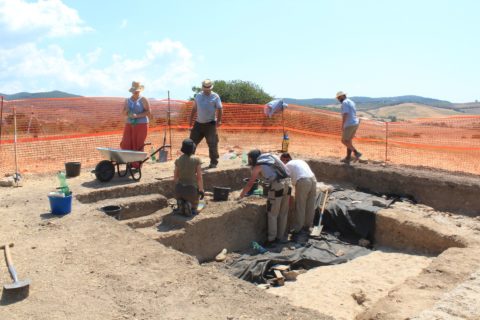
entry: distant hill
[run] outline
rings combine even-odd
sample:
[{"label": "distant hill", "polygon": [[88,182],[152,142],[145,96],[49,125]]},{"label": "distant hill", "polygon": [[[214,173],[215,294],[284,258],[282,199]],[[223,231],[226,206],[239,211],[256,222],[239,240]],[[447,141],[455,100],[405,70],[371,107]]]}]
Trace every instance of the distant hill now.
[{"label": "distant hill", "polygon": [[[387,106],[397,105],[407,103],[416,103],[430,106],[440,108],[454,109],[455,105],[448,101],[435,99],[412,95],[405,95],[407,96],[389,97],[382,97],[376,98],[357,96],[359,97],[350,97],[357,105],[357,109],[362,110],[375,109]],[[283,100],[287,103],[306,106],[319,107],[323,107],[338,104],[340,103],[335,99],[318,98],[308,99],[298,99],[286,98]]]},{"label": "distant hill", "polygon": [[51,91],[49,92],[40,92],[36,93],[22,92],[9,95],[0,93],[0,96],[3,96],[5,100],[31,99],[38,98],[58,98],[77,97],[81,97],[81,96],[68,93],[60,91]]},{"label": "distant hill", "polygon": [[413,119],[418,118],[434,118],[447,116],[454,115],[462,115],[463,113],[450,109],[440,108],[425,105],[414,103],[405,103],[400,105],[382,107],[377,109],[364,110],[358,112],[359,116],[362,116],[373,119],[388,119],[398,121]]},{"label": "distant hill", "polygon": [[454,109],[462,112],[468,114],[475,114],[480,115],[480,102],[472,102],[470,103],[458,103],[454,104]]}]

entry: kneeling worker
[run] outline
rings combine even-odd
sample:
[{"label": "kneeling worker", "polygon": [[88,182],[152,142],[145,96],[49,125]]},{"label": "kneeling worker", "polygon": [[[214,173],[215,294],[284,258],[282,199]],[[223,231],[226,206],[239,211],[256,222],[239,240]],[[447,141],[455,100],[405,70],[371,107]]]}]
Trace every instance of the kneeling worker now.
[{"label": "kneeling worker", "polygon": [[185,139],[182,144],[181,150],[183,153],[175,162],[174,180],[175,188],[175,197],[180,210],[183,211],[183,215],[191,216],[197,214],[197,209],[200,195],[203,199],[204,191],[201,166],[202,162],[200,158],[194,155],[196,146],[192,139]]},{"label": "kneeling worker", "polygon": [[275,240],[282,243],[288,242],[286,232],[289,204],[289,196],[291,192],[290,181],[285,166],[278,157],[268,153],[262,154],[260,150],[255,149],[248,152],[248,163],[252,168],[252,172],[249,181],[243,189],[239,197],[242,198],[249,192],[260,173],[270,185],[270,189],[268,193],[267,209],[268,221],[268,228],[267,241],[266,245],[272,245]]},{"label": "kneeling worker", "polygon": [[302,229],[308,231],[313,225],[315,211],[316,193],[316,187],[317,181],[314,174],[307,163],[305,161],[297,159],[293,160],[289,153],[283,153],[280,158],[282,162],[286,165],[287,171],[291,178],[293,186],[295,187],[295,218],[292,232],[294,235],[299,233]]}]

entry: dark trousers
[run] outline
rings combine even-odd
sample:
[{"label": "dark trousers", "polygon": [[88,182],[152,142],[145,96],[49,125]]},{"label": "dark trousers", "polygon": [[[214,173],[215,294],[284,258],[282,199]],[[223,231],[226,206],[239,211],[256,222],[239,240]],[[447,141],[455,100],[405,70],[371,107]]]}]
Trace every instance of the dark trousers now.
[{"label": "dark trousers", "polygon": [[193,209],[196,209],[198,205],[199,200],[199,196],[197,187],[192,185],[186,185],[179,183],[177,183],[175,187],[175,198],[178,200],[182,199],[187,201],[191,203]]},{"label": "dark trousers", "polygon": [[216,125],[214,121],[209,123],[201,123],[195,122],[190,134],[190,139],[192,139],[197,146],[205,137],[209,150],[210,164],[218,164],[219,153],[218,152],[218,140],[219,142]]}]

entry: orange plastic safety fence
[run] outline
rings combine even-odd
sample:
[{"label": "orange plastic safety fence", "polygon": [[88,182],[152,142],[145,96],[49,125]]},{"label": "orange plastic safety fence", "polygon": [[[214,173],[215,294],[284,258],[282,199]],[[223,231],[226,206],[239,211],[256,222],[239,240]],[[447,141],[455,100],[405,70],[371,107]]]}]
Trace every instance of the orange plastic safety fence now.
[{"label": "orange plastic safety fence", "polygon": [[[22,173],[41,173],[64,169],[64,161],[81,161],[84,167],[92,167],[102,159],[96,147],[119,148],[124,122],[121,112],[125,98],[103,98],[81,97],[76,98],[15,100],[3,102],[0,136],[0,175],[15,173],[15,149],[18,169]],[[367,159],[390,163],[423,166],[480,174],[480,116],[456,116],[436,119],[417,119],[413,121],[389,123],[362,120],[354,143]],[[224,104],[223,124],[219,132],[219,146],[221,155],[232,149],[239,151],[255,148],[271,151],[280,149],[284,130],[289,132],[291,151],[307,157],[344,157],[346,148],[340,143],[341,127],[341,117],[338,113],[300,106],[289,106],[284,113],[277,113],[271,118],[265,116],[263,105]],[[177,156],[181,141],[189,135],[189,119],[192,103],[186,101],[150,99],[152,114],[147,141],[151,142],[155,148],[163,144],[165,139],[167,144],[172,144],[173,157]],[[198,149],[199,154],[208,155],[206,143],[202,142]],[[17,143],[15,148],[15,132],[14,120],[16,120]]]}]

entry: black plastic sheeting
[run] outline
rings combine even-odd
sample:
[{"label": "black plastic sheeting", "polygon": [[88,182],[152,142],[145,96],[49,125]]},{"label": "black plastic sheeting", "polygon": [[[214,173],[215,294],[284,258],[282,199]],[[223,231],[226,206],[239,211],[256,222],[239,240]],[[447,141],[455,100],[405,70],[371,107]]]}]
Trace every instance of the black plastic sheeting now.
[{"label": "black plastic sheeting", "polygon": [[258,284],[267,282],[270,277],[269,273],[272,266],[278,264],[285,265],[289,265],[291,270],[302,269],[310,269],[316,267],[344,263],[360,256],[367,255],[371,251],[366,248],[342,242],[331,235],[322,235],[323,239],[309,239],[306,243],[287,254],[283,253],[268,252],[263,254],[253,255],[242,255],[237,260],[230,264],[229,268],[233,275],[241,279]]},{"label": "black plastic sheeting", "polygon": [[[330,195],[326,206],[322,223],[326,231],[335,232],[340,233],[340,239],[353,243],[357,243],[361,239],[367,239],[372,243],[374,242],[375,222],[375,217],[378,210],[388,207],[399,198],[388,199],[362,192],[351,190],[345,190],[338,188]],[[314,223],[315,225],[318,222],[318,209]]]},{"label": "black plastic sheeting", "polygon": [[[358,245],[359,239],[366,239],[374,244],[375,220],[376,211],[391,205],[397,199],[390,199],[352,190],[347,190],[337,187],[329,196],[323,218],[324,231],[319,238],[308,238],[307,234],[305,241],[300,241],[273,249],[280,252],[269,252],[262,254],[251,255],[245,254],[241,256],[228,266],[231,273],[241,279],[258,284],[267,282],[272,276],[271,267],[276,264],[289,265],[291,270],[302,269],[309,269],[322,266],[340,264],[368,254],[372,250]],[[318,224],[319,210],[317,210],[315,224]],[[295,248],[292,250],[281,250],[287,246]]]}]

